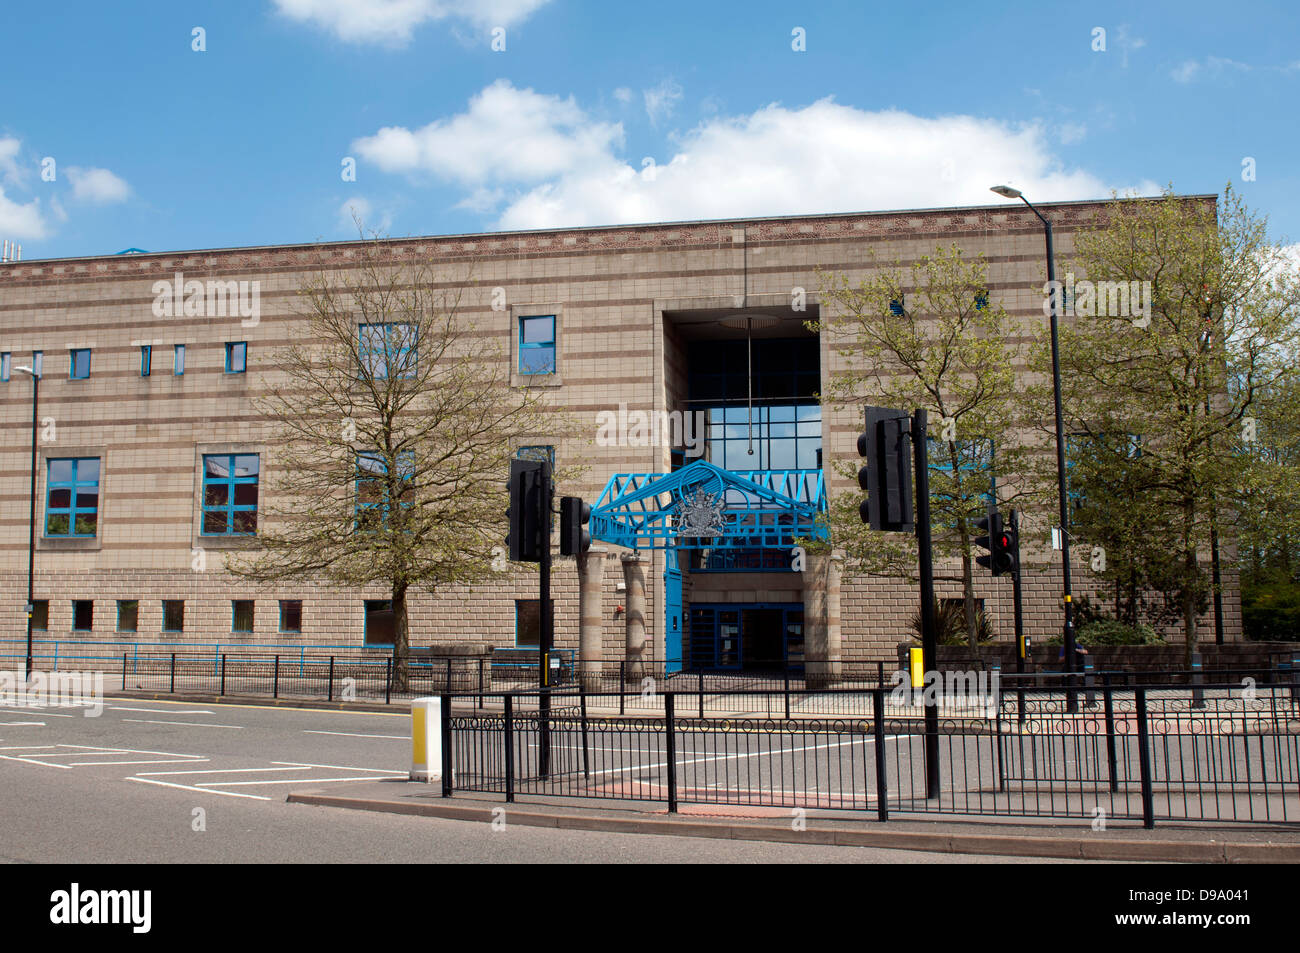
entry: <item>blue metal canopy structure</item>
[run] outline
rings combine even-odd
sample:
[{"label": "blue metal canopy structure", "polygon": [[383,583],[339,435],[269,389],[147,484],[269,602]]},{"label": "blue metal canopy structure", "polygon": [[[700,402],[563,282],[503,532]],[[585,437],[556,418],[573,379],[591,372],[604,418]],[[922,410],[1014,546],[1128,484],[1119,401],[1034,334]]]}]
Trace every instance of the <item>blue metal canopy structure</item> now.
[{"label": "blue metal canopy structure", "polygon": [[591,537],[632,549],[695,549],[789,547],[795,537],[825,538],[825,528],[816,518],[828,508],[823,471],[819,469],[728,471],[702,459],[674,472],[663,473],[614,474],[592,508]]}]

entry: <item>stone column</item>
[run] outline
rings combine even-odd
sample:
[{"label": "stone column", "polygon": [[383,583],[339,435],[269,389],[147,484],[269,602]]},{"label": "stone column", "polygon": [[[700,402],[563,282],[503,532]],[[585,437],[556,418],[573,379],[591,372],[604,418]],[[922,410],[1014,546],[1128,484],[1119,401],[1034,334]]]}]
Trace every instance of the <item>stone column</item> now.
[{"label": "stone column", "polygon": [[805,679],[809,688],[833,686],[839,680],[841,669],[840,593],[841,557],[826,553],[809,553],[804,574],[805,636]]},{"label": "stone column", "polygon": [[576,556],[579,581],[579,658],[578,673],[587,691],[601,690],[600,678],[603,673],[603,628],[602,579],[606,550],[602,548],[594,548]]},{"label": "stone column", "polygon": [[642,676],[646,636],[645,561],[637,552],[621,556],[625,585],[625,644],[626,674],[628,681],[639,682]]}]

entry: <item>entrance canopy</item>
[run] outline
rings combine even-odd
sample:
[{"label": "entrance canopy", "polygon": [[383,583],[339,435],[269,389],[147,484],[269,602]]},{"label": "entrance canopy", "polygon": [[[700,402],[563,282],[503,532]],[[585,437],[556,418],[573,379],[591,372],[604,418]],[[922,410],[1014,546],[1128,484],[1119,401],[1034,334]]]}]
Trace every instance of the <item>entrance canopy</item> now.
[{"label": "entrance canopy", "polygon": [[790,547],[796,537],[826,539],[826,529],[816,518],[827,509],[824,475],[821,469],[727,471],[703,459],[670,473],[614,474],[592,508],[591,538],[633,549],[696,549]]}]

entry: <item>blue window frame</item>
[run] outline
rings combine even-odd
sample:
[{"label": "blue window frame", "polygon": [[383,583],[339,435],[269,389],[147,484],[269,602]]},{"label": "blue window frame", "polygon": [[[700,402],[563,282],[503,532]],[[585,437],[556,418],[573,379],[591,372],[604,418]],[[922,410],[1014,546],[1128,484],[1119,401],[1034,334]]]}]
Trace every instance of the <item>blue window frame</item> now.
[{"label": "blue window frame", "polygon": [[891,313],[896,316],[902,316],[905,311],[903,295],[899,297],[891,300],[889,304],[889,308]]},{"label": "blue window frame", "polygon": [[68,537],[87,538],[96,536],[100,470],[100,458],[52,458],[47,460],[47,493],[45,535],[49,537]]},{"label": "blue window frame", "polygon": [[140,371],[141,377],[147,377],[151,375],[151,357],[152,347],[148,345],[141,346],[141,369]]},{"label": "blue window frame", "polygon": [[226,356],[225,365],[225,371],[229,374],[241,374],[246,372],[247,358],[247,342],[230,342],[225,345]]},{"label": "blue window frame", "polygon": [[302,600],[279,600],[280,613],[279,632],[289,634],[300,634],[302,630]]},{"label": "blue window frame", "polygon": [[408,379],[416,377],[418,368],[418,330],[408,323],[359,324],[359,353],[362,373],[370,379],[380,380],[390,378]]},{"label": "blue window frame", "polygon": [[8,382],[10,378],[11,356],[11,352],[0,353],[0,382]]},{"label": "blue window frame", "polygon": [[138,629],[139,600],[117,600],[117,622],[116,631],[126,633],[135,633]]},{"label": "blue window frame", "polygon": [[516,459],[550,463],[553,472],[555,461],[554,446],[548,445],[536,445],[519,447],[516,453]]},{"label": "blue window frame", "polygon": [[185,370],[185,354],[186,346],[183,344],[177,344],[174,349],[174,375],[179,376],[183,375]]},{"label": "blue window frame", "polygon": [[163,600],[162,604],[163,610],[163,631],[179,633],[184,632],[184,600]]},{"label": "blue window frame", "polygon": [[[356,526],[359,531],[387,525],[391,502],[387,490],[387,465],[382,454],[376,452],[358,453],[357,462],[356,493]],[[410,450],[398,453],[398,463],[400,474],[405,481],[412,481],[414,474],[414,454]],[[409,487],[399,491],[399,501],[404,507],[413,505],[413,492]]]},{"label": "blue window frame", "polygon": [[91,363],[91,349],[71,349],[70,354],[70,379],[88,379],[90,375]]},{"label": "blue window frame", "polygon": [[254,630],[254,620],[255,604],[254,600],[232,600],[232,633],[243,634],[251,634]]},{"label": "blue window frame", "polygon": [[550,375],[556,373],[556,348],[555,315],[536,315],[534,316],[520,316],[519,321],[519,350],[518,369],[520,374],[539,375]]},{"label": "blue window frame", "polygon": [[203,456],[203,499],[201,535],[248,536],[256,534],[260,465],[259,454],[222,455]]},{"label": "blue window frame", "polygon": [[989,304],[989,294],[986,288],[985,290],[978,291],[975,297],[975,306],[977,310],[984,310],[988,308]]}]

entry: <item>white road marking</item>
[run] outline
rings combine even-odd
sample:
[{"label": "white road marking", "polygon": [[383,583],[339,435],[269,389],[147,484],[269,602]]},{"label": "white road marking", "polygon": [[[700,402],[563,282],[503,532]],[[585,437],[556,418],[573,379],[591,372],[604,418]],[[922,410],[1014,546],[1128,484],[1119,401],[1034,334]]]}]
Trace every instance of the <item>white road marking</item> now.
[{"label": "white road marking", "polygon": [[318,764],[291,762],[277,762],[273,761],[272,764],[281,765],[289,765],[293,766],[354,771],[364,771],[380,773],[389,773],[394,769],[375,769],[359,766],[344,766],[324,764]]},{"label": "white road marking", "polygon": [[111,710],[152,713],[189,714],[203,714],[210,715],[214,713],[209,710],[181,710],[163,709],[137,708],[109,705],[107,708]]},{"label": "white road marking", "polygon": [[0,726],[10,727],[21,726],[45,726],[46,722],[40,721],[42,722],[20,722],[0,723]]},{"label": "white road marking", "polygon": [[16,756],[0,755],[0,759],[53,767],[64,769],[70,769],[70,766],[59,764],[40,761],[33,758]]},{"label": "white road marking", "polygon": [[148,754],[168,756],[188,760],[200,759],[202,756],[185,753],[168,752],[140,749],[123,749],[104,746],[95,746],[64,744],[60,744],[56,747],[65,748],[71,748],[94,749],[89,753],[106,753],[111,752],[129,754]]},{"label": "white road marking", "polygon": [[196,758],[183,760],[171,759],[137,760],[129,761],[112,761],[80,762],[69,766],[71,767],[101,765],[130,765],[153,764],[166,764],[207,762],[211,759],[205,758]]},{"label": "white road marking", "polygon": [[311,733],[327,735],[332,735],[352,737],[392,739],[408,741],[410,737],[405,735],[399,736],[341,732],[318,730],[304,730],[305,733]]},{"label": "white road marking", "polygon": [[123,722],[152,723],[156,724],[179,725],[193,727],[203,727],[241,729],[245,726],[239,726],[209,723],[198,723],[162,720],[136,719],[124,718]]},{"label": "white road marking", "polygon": [[77,716],[69,714],[62,714],[46,710],[43,706],[30,706],[0,705],[0,709],[7,711],[30,713],[35,712],[40,712],[43,717],[59,717],[72,718]]},{"label": "white road marking", "polygon": [[307,767],[281,767],[279,768],[249,768],[227,769],[211,769],[188,771],[173,771],[139,772],[138,777],[153,776],[228,773],[271,772],[298,771],[307,770]]},{"label": "white road marking", "polygon": [[269,797],[235,792],[227,792],[157,780],[153,778],[135,776],[126,778],[125,780],[191,791],[200,793],[263,800],[273,800]]},{"label": "white road marking", "polygon": [[406,779],[408,775],[382,775],[378,776],[329,778],[320,778],[312,779],[299,777],[291,779],[278,779],[259,781],[244,781],[224,782],[220,781],[208,782],[197,782],[198,786],[206,790],[208,785],[235,786],[244,786],[278,784],[302,784],[370,780],[382,780],[390,778],[397,778]]}]

